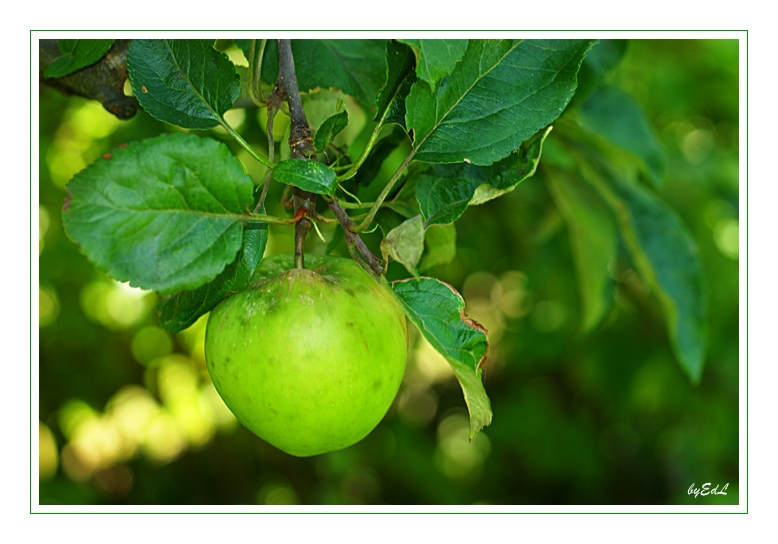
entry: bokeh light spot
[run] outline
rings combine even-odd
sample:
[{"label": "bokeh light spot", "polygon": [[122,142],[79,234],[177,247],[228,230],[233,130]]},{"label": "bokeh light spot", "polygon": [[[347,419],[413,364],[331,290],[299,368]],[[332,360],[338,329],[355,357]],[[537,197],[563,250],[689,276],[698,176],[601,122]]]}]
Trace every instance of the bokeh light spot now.
[{"label": "bokeh light spot", "polygon": [[229,110],[224,113],[224,118],[227,123],[234,128],[237,129],[241,127],[245,121],[246,115],[246,110],[242,108],[234,108]]},{"label": "bokeh light spot", "polygon": [[416,349],[413,351],[412,360],[415,364],[412,365],[407,373],[408,379],[411,383],[417,383],[423,386],[427,386],[434,383],[448,380],[454,377],[454,372],[450,365],[440,353],[424,338],[420,336]]},{"label": "bokeh light spot", "polygon": [[381,487],[378,477],[375,472],[368,468],[363,466],[357,466],[349,468],[343,478],[341,485],[341,492],[348,498],[350,503],[355,504],[367,504],[374,503],[380,494]]},{"label": "bokeh light spot", "polygon": [[398,399],[398,414],[402,422],[408,427],[421,428],[426,427],[432,420],[437,412],[438,400],[434,392],[428,388],[408,386],[403,388]]},{"label": "bokeh light spot", "polygon": [[476,434],[471,442],[469,438],[469,417],[465,414],[458,411],[444,418],[438,426],[438,445],[435,455],[435,462],[439,469],[447,476],[453,479],[474,479],[479,476],[484,463],[491,450],[491,444],[487,436],[482,432]]},{"label": "bokeh light spot", "polygon": [[153,304],[153,295],[147,292],[113,280],[108,281],[100,280],[86,284],[81,292],[80,299],[82,309],[87,317],[110,329],[121,330],[131,328],[145,318]]},{"label": "bokeh light spot", "polygon": [[174,417],[167,413],[161,412],[151,422],[148,432],[142,445],[143,451],[148,458],[152,461],[159,464],[166,464],[173,460],[181,454],[186,447],[186,438],[179,428]]},{"label": "bokeh light spot", "polygon": [[299,497],[291,484],[282,475],[275,475],[272,480],[261,487],[257,493],[256,500],[258,504],[273,505],[295,505],[300,503]]},{"label": "bokeh light spot", "polygon": [[136,449],[145,436],[152,421],[161,412],[161,407],[146,389],[133,385],[128,385],[119,390],[108,403],[106,411],[121,435],[124,443],[123,458],[128,458],[134,455]]},{"label": "bokeh light spot", "polygon": [[170,354],[173,350],[173,342],[168,333],[159,327],[150,326],[139,329],[133,337],[131,344],[131,350],[136,360],[143,365],[147,365],[154,359]]},{"label": "bokeh light spot", "polygon": [[715,225],[713,233],[715,242],[717,247],[723,255],[731,259],[737,260],[739,256],[739,222],[735,219],[722,219]]},{"label": "bokeh light spot", "polygon": [[519,271],[508,271],[501,276],[499,284],[501,288],[499,291],[499,297],[495,302],[506,317],[513,318],[519,318],[527,314],[531,307],[529,300],[527,287],[528,281],[526,274]]},{"label": "bokeh light spot", "polygon": [[50,218],[49,213],[46,207],[42,205],[39,205],[39,256],[43,250],[45,246],[45,237],[49,229],[50,223]]},{"label": "bokeh light spot", "polygon": [[58,419],[59,427],[66,438],[70,439],[74,436],[77,429],[86,422],[94,419],[98,416],[97,412],[85,402],[79,399],[71,399],[60,409]]},{"label": "bokeh light spot", "polygon": [[118,118],[108,112],[101,104],[96,101],[85,101],[77,108],[71,111],[71,120],[75,126],[75,130],[81,135],[87,138],[95,140],[104,138],[114,133],[119,126],[120,122]]},{"label": "bokeh light spot", "polygon": [[95,474],[95,481],[100,489],[105,493],[115,498],[125,497],[131,491],[133,483],[133,478],[132,471],[126,465],[117,465],[101,470]]},{"label": "bokeh light spot", "polygon": [[205,342],[205,334],[209,314],[205,314],[198,319],[195,323],[186,329],[178,333],[177,337],[184,345],[190,356],[198,365],[201,369],[205,369],[205,352],[204,348]]},{"label": "bokeh light spot", "polygon": [[41,422],[39,422],[39,476],[40,480],[46,480],[51,478],[56,473],[58,465],[58,452],[55,437],[49,428]]},{"label": "bokeh light spot", "polygon": [[210,410],[214,418],[215,423],[220,429],[231,430],[236,427],[238,422],[236,418],[229,409],[219,395],[212,383],[208,383],[203,388],[200,394],[200,401],[204,411]]},{"label": "bokeh light spot", "polygon": [[59,315],[60,307],[58,296],[56,290],[51,286],[45,285],[47,286],[39,286],[39,327],[42,328],[50,325],[56,322]]},{"label": "bokeh light spot", "polygon": [[540,332],[549,333],[559,329],[565,322],[567,315],[565,308],[559,303],[549,300],[545,300],[537,303],[534,308],[531,315],[530,320],[533,327]]},{"label": "bokeh light spot", "polygon": [[690,131],[681,139],[681,150],[686,160],[693,165],[699,165],[707,159],[714,147],[715,142],[713,133],[709,130],[701,128]]}]

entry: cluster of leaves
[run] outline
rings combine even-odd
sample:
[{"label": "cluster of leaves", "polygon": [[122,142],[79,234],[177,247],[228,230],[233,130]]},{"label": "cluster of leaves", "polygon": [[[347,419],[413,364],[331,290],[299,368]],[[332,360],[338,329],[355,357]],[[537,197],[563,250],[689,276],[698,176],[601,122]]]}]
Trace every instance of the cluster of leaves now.
[{"label": "cluster of leaves", "polygon": [[[185,129],[207,129],[221,125],[257,160],[272,170],[273,180],[367,212],[341,225],[355,236],[377,223],[384,235],[380,245],[384,272],[391,260],[401,263],[411,276],[390,286],[421,333],[449,362],[461,384],[471,414],[471,435],[490,423],[493,414],[479,374],[489,348],[486,330],[465,315],[463,298],[451,286],[420,273],[455,258],[455,221],[471,206],[482,204],[509,192],[541,167],[568,226],[580,284],[586,331],[598,325],[608,309],[613,281],[608,267],[624,253],[663,308],[672,345],[683,368],[694,382],[700,378],[704,348],[705,299],[694,244],[677,217],[638,179],[661,183],[662,153],[637,105],[623,92],[603,85],[604,77],[623,54],[624,43],[581,40],[410,40],[292,40],[298,84],[303,94],[318,88],[335,88],[352,97],[372,119],[372,134],[356,153],[335,141],[350,121],[341,101],[316,130],[313,141],[321,160],[274,160],[257,152],[227,122],[224,115],[241,95],[254,97],[257,106],[265,107],[279,72],[276,41],[235,40],[257,77],[241,78],[235,65],[208,40],[132,40],[127,58],[129,76],[139,104],[152,117]],[[252,179],[222,142],[192,134],[175,133],[128,144],[72,178],[62,220],[69,234],[93,263],[118,280],[160,292],[159,322],[170,332],[183,330],[225,298],[247,287],[266,247],[268,223],[292,224],[295,219],[266,216]],[[395,149],[408,149],[405,158],[372,203],[354,202],[353,194],[373,180],[375,173]],[[62,50],[64,66],[94,49],[82,46]]]}]

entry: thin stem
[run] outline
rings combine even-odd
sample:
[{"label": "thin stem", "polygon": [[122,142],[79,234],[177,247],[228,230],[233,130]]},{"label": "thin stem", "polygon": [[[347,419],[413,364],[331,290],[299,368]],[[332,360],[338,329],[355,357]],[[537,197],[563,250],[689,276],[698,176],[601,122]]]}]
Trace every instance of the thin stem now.
[{"label": "thin stem", "polygon": [[374,204],[374,202],[355,203],[342,201],[344,202],[340,202],[341,207],[345,209],[367,209],[371,208]]},{"label": "thin stem", "polygon": [[265,175],[265,179],[261,194],[257,204],[254,210],[254,213],[257,213],[260,209],[264,209],[264,203],[268,193],[269,186],[272,176],[272,170],[268,170]]},{"label": "thin stem", "polygon": [[365,231],[370,225],[375,215],[392,189],[412,160],[415,154],[415,149],[410,152],[390,179],[369,210],[365,219],[355,230],[357,233]]},{"label": "thin stem", "polygon": [[250,222],[262,222],[283,225],[292,225],[297,223],[300,219],[292,218],[284,218],[263,214],[252,213],[247,215],[233,214],[228,215],[224,214],[220,214],[220,217],[230,217],[241,221]]},{"label": "thin stem", "polygon": [[257,153],[226,121],[220,118],[219,121],[222,126],[253,158],[269,168],[274,168],[276,165],[271,161]]},{"label": "thin stem", "polygon": [[260,108],[264,106],[264,97],[260,85],[260,78],[256,74],[261,73],[261,66],[264,49],[265,40],[261,40],[261,44],[259,48],[259,56],[257,59],[257,40],[251,40],[249,55],[249,63],[247,79],[247,88],[250,99],[256,106]]},{"label": "thin stem", "polygon": [[368,142],[356,162],[353,163],[346,172],[338,177],[339,182],[345,181],[352,178],[357,172],[368,156],[376,142],[380,133],[383,128],[384,124],[385,113],[374,130]]},{"label": "thin stem", "polygon": [[257,48],[257,40],[252,40],[250,54],[251,60],[249,64],[248,81],[248,89],[251,99],[260,107],[264,106],[265,98],[261,86],[261,74],[264,54],[267,40],[263,38]]},{"label": "thin stem", "polygon": [[[281,106],[283,98],[283,94],[277,84],[267,101],[267,116],[266,133],[268,144],[268,157],[271,162],[274,162],[275,147],[274,132],[274,119]],[[256,207],[255,212],[264,206],[264,202],[268,193],[270,183],[272,179],[272,168],[266,173],[261,195]]]}]

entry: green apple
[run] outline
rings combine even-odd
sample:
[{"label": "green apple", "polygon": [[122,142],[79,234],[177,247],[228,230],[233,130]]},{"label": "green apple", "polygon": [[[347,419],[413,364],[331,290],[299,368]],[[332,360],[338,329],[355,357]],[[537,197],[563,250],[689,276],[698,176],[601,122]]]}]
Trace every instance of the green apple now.
[{"label": "green apple", "polygon": [[407,352],[407,327],[404,313],[388,288],[372,278],[353,259],[306,256],[307,269],[293,269],[291,255],[267,258],[254,275],[261,279],[250,288],[223,301],[211,312],[206,329],[205,350],[207,366],[216,389],[238,420],[261,438],[292,455],[309,456],[345,448],[363,439],[383,418],[397,393],[405,368]]}]

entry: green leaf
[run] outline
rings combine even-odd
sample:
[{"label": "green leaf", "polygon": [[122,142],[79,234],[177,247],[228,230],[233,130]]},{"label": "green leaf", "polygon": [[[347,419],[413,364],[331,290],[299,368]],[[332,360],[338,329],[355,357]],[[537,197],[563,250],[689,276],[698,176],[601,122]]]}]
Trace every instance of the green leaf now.
[{"label": "green leaf", "polygon": [[348,124],[348,114],[341,100],[339,102],[338,111],[323,121],[319,128],[316,132],[314,138],[314,147],[318,150],[323,150]]},{"label": "green leaf", "polygon": [[232,108],[240,92],[240,79],[233,64],[225,54],[213,49],[213,40],[143,40],[135,39],[130,46],[127,61],[127,66],[134,93],[142,107],[156,119],[182,127],[193,129],[207,129],[217,125],[226,111]]},{"label": "green leaf", "polygon": [[276,181],[299,188],[306,191],[318,194],[333,196],[337,186],[337,176],[335,172],[323,164],[310,160],[289,159],[280,162],[273,170],[273,177]]},{"label": "green leaf", "polygon": [[414,323],[422,334],[429,342],[451,365],[461,385],[470,414],[470,439],[483,428],[491,423],[492,413],[489,400],[481,380],[481,365],[485,362],[489,349],[489,344],[486,330],[479,324],[464,314],[464,301],[461,296],[453,287],[434,278],[423,277],[417,280],[400,280],[392,283],[392,289],[401,302],[408,318]]},{"label": "green leaf", "polygon": [[407,97],[417,80],[414,74],[410,73],[403,81],[395,94],[395,99],[390,103],[384,119],[384,124],[394,123],[400,125],[407,133],[406,118],[407,113],[406,106],[406,101]]},{"label": "green leaf", "polygon": [[[347,39],[343,40],[292,40],[291,43],[300,92],[308,92],[318,87],[325,88],[337,88],[368,106],[373,106],[378,91],[384,84],[386,73],[385,40]],[[275,82],[278,74],[277,40],[268,40],[262,70],[262,79],[270,83]]]},{"label": "green leaf", "polygon": [[461,217],[468,206],[481,204],[511,191],[522,181],[534,175],[541,155],[543,143],[550,131],[550,127],[524,143],[518,151],[497,163],[490,166],[477,166],[469,164],[443,165],[432,165],[416,182],[416,195],[426,225],[451,223]]},{"label": "green leaf", "polygon": [[421,216],[419,215],[405,221],[395,228],[391,230],[381,242],[380,247],[385,262],[389,262],[389,257],[401,263],[412,275],[417,276],[416,267],[421,257],[424,246],[424,226]]},{"label": "green leaf", "polygon": [[386,112],[385,123],[395,122],[405,127],[405,99],[415,78],[411,77],[414,67],[414,56],[410,48],[394,41],[388,41],[386,47],[386,62],[387,68],[386,81],[376,97],[376,110],[373,120],[377,121],[383,118]]},{"label": "green leaf", "polygon": [[400,201],[394,200],[385,204],[385,207],[405,218],[411,218],[419,214],[420,212],[418,205],[415,201]]},{"label": "green leaf", "polygon": [[235,260],[226,267],[213,281],[194,290],[182,291],[172,295],[162,297],[156,306],[160,323],[167,332],[179,332],[194,324],[197,319],[212,309],[223,299],[244,289],[250,284],[251,276],[262,258],[268,239],[268,223],[250,222],[243,229],[243,245]]},{"label": "green leaf", "polygon": [[406,126],[414,132],[415,160],[437,163],[469,162],[478,165],[489,165],[507,156],[525,140],[557,118],[566,106],[576,89],[576,75],[582,60],[592,42],[587,40],[471,40],[463,58],[433,92],[426,82],[416,81],[406,100]]},{"label": "green leaf", "polygon": [[55,60],[44,69],[44,78],[58,78],[75,72],[99,61],[108,51],[115,41],[111,39],[96,39],[92,40],[84,39],[72,39],[66,40],[57,40],[58,47],[61,56]]},{"label": "green leaf", "polygon": [[374,145],[365,161],[361,166],[352,179],[354,184],[358,186],[368,186],[376,179],[386,158],[401,145],[406,138],[405,132],[393,127],[393,130],[378,140]]},{"label": "green leaf", "polygon": [[169,293],[198,287],[210,281],[232,261],[242,244],[242,222],[253,199],[253,182],[225,145],[214,140],[185,134],[172,134],[130,143],[126,148],[115,150],[109,160],[99,160],[74,177],[67,186],[69,196],[63,211],[63,222],[70,237],[77,242],[89,259],[119,281],[128,281],[134,286]]},{"label": "green leaf", "polygon": [[604,39],[594,44],[585,57],[578,74],[578,87],[572,102],[577,105],[582,102],[594,89],[602,84],[606,77],[621,60],[626,51],[628,40],[620,39]]},{"label": "green leaf", "polygon": [[418,269],[420,274],[436,266],[449,263],[456,257],[456,229],[453,223],[445,225],[434,225],[427,228],[425,232],[425,248]]},{"label": "green leaf", "polygon": [[633,154],[640,160],[650,180],[656,185],[661,185],[666,160],[663,148],[654,134],[640,106],[630,95],[614,87],[604,86],[593,92],[581,107],[581,118],[584,128],[605,138],[612,144]]},{"label": "green leaf", "polygon": [[572,179],[568,173],[555,169],[549,169],[544,171],[551,194],[567,225],[572,252],[582,303],[582,332],[588,332],[595,328],[600,322],[610,307],[612,299],[612,282],[608,267],[618,248],[618,233],[613,215],[605,203],[586,183],[579,179]]},{"label": "green leaf", "polygon": [[419,79],[427,82],[433,90],[438,81],[452,72],[457,62],[461,60],[468,46],[468,40],[454,39],[400,39],[399,41],[412,47],[416,60],[416,74]]},{"label": "green leaf", "polygon": [[581,172],[600,192],[616,214],[624,241],[640,276],[656,295],[662,306],[672,349],[682,369],[694,384],[699,383],[703,370],[707,338],[707,300],[698,249],[693,239],[676,213],[655,196],[637,184],[623,182],[604,172],[596,171],[584,163]]}]

